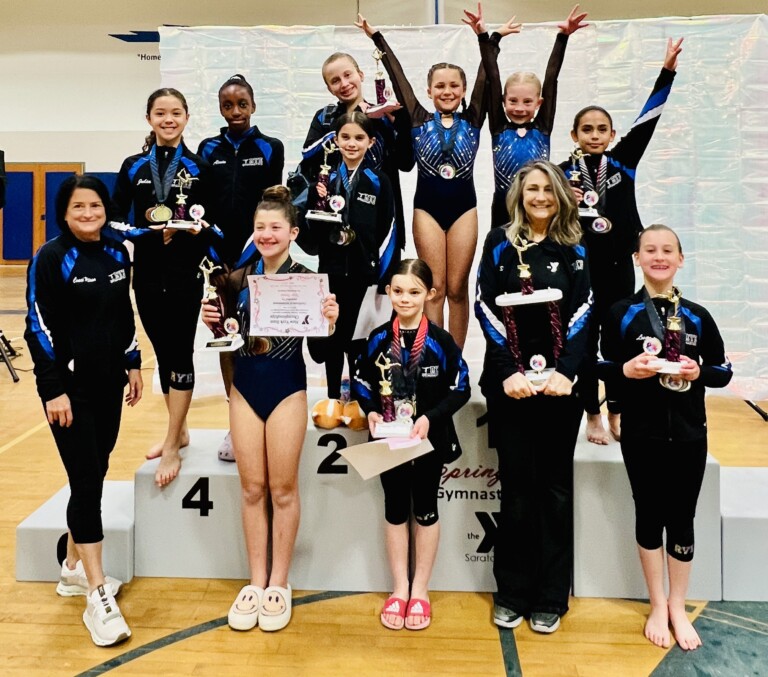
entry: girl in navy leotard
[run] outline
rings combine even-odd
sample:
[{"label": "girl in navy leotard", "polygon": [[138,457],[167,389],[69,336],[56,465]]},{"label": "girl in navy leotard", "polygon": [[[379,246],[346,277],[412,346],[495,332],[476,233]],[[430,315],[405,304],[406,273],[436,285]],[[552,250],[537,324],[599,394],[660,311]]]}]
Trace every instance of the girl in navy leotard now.
[{"label": "girl in navy leotard", "polygon": [[[374,42],[383,55],[382,61],[390,77],[398,100],[407,110],[411,118],[413,142],[418,170],[418,178],[414,201],[413,233],[417,252],[433,271],[436,294],[427,304],[427,314],[434,323],[443,326],[444,305],[447,296],[449,313],[449,331],[459,345],[463,346],[466,336],[469,313],[468,278],[477,242],[477,203],[473,177],[473,169],[479,141],[479,134],[486,114],[484,68],[480,67],[469,107],[457,112],[466,95],[466,75],[460,67],[445,62],[432,65],[427,76],[428,94],[435,106],[435,112],[430,112],[419,103],[398,61],[383,36],[359,14],[357,24]],[[496,49],[484,32],[479,38],[481,49]]]},{"label": "girl in navy leotard", "polygon": [[[584,21],[587,13],[579,13],[577,4],[571,11],[566,20],[558,25],[560,29],[548,62],[543,87],[538,77],[532,72],[514,72],[506,81],[502,90],[495,50],[486,50],[482,52],[484,66],[489,82],[489,96],[488,113],[492,144],[495,186],[492,209],[492,227],[504,225],[510,220],[506,207],[506,195],[518,170],[529,161],[539,159],[549,159],[550,138],[555,118],[558,76],[562,64],[569,35],[588,25]],[[464,11],[468,18],[464,21],[480,32],[485,32],[481,14],[477,15]],[[507,24],[492,34],[491,40],[498,42],[511,27],[514,33],[519,31],[519,23],[512,26]]]},{"label": "girl in navy leotard", "polygon": [[[247,631],[260,623],[262,630],[273,631],[284,628],[291,618],[291,589],[288,577],[299,520],[298,466],[305,433],[307,412],[306,374],[299,337],[262,338],[249,336],[249,291],[247,279],[248,274],[305,273],[310,271],[289,258],[289,245],[298,235],[296,216],[287,187],[277,186],[266,189],[255,213],[253,244],[262,257],[254,264],[254,247],[247,248],[237,267],[227,278],[225,308],[237,308],[237,317],[245,344],[237,354],[230,400],[230,424],[235,455],[241,480],[243,523],[251,578],[232,605],[228,617],[230,628]],[[333,295],[327,295],[322,303],[323,313],[333,328],[338,316],[338,306]],[[221,319],[214,306],[203,304],[203,321],[210,327]],[[269,537],[272,533],[271,548],[271,570],[268,566]],[[272,512],[271,530],[268,515],[268,504],[271,500]]]}]

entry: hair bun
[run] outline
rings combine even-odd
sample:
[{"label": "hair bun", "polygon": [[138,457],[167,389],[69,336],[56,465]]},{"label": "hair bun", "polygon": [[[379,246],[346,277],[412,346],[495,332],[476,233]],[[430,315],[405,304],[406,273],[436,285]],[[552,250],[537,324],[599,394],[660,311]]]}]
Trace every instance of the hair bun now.
[{"label": "hair bun", "polygon": [[262,197],[262,201],[270,201],[290,203],[291,201],[291,195],[289,189],[283,185],[275,185],[264,190]]}]

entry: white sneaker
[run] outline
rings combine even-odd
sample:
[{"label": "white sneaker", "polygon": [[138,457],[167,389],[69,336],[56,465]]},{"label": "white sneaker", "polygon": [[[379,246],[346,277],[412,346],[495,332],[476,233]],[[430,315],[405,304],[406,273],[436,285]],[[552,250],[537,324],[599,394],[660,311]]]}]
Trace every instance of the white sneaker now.
[{"label": "white sneaker", "polygon": [[103,586],[100,586],[87,597],[86,609],[83,614],[83,621],[90,633],[94,643],[99,646],[110,646],[129,638],[131,633],[114,598]]},{"label": "white sneaker", "polygon": [[264,593],[263,589],[259,587],[251,585],[247,585],[242,588],[233,604],[232,604],[228,613],[228,624],[233,630],[245,631],[253,629],[258,623],[259,611]]},{"label": "white sneaker", "polygon": [[[63,560],[61,569],[60,580],[57,585],[56,592],[61,596],[67,597],[76,596],[86,596],[88,592],[89,586],[82,562],[83,561],[79,559],[74,569],[70,570],[67,566],[66,559]],[[105,587],[113,597],[117,596],[121,586],[122,582],[110,576],[105,576]]]},{"label": "white sneaker", "polygon": [[235,458],[234,453],[231,436],[231,432],[228,432],[218,450],[218,456],[219,460],[230,462],[234,462]]}]

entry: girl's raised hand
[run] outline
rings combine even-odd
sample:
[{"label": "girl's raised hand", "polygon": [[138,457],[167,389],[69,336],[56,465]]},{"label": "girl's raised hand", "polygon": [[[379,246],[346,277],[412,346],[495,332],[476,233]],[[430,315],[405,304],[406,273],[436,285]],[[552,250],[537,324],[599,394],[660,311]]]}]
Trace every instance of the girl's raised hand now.
[{"label": "girl's raised hand", "polygon": [[578,12],[579,6],[577,3],[572,9],[565,21],[557,24],[560,30],[560,32],[566,35],[570,35],[580,29],[590,25],[583,20],[587,17],[587,12]]},{"label": "girl's raised hand", "polygon": [[375,28],[370,25],[366,18],[359,14],[358,13],[358,18],[356,22],[355,21],[355,26],[359,28],[364,31],[366,35],[370,38],[377,32]]},{"label": "girl's raised hand", "polygon": [[701,369],[698,362],[682,354],[680,357],[681,366],[680,373],[680,377],[687,381],[693,381],[699,378]]},{"label": "girl's raised hand", "polygon": [[676,71],[679,54],[682,52],[683,37],[675,41],[671,38],[668,38],[666,53],[664,63],[664,68],[671,71]]},{"label": "girl's raised hand", "polygon": [[477,35],[480,35],[486,32],[486,27],[483,18],[481,3],[478,3],[477,14],[473,14],[467,10],[463,10],[466,17],[462,19],[462,22],[470,26]]},{"label": "girl's raised hand", "polygon": [[649,366],[649,364],[657,360],[656,356],[650,355],[645,353],[641,353],[625,363],[623,366],[623,373],[627,378],[638,379],[642,379],[652,377],[658,373],[659,366]]},{"label": "girl's raised hand", "polygon": [[503,37],[515,33],[520,33],[522,29],[522,23],[515,22],[515,15],[499,28],[495,30]]}]

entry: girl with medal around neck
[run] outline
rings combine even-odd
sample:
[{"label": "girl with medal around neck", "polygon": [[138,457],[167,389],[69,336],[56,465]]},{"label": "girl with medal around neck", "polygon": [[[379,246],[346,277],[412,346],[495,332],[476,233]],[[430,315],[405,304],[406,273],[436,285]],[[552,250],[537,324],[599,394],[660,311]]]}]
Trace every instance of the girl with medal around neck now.
[{"label": "girl with medal around neck", "polygon": [[[333,130],[338,120],[342,115],[356,111],[365,113],[371,105],[365,100],[363,92],[364,74],[353,56],[343,52],[335,52],[324,61],[321,69],[324,82],[330,94],[336,98],[336,102],[319,109],[314,115],[304,143],[300,168],[303,175],[312,183],[316,182],[324,157],[323,144],[333,137]],[[377,119],[372,119],[374,144],[366,151],[366,164],[376,170],[384,173],[390,181],[394,195],[398,245],[401,249],[405,249],[404,217],[399,172],[408,172],[414,167],[414,159],[410,135],[410,118],[403,108]],[[335,150],[328,155],[328,164],[335,167],[340,161],[339,151]]]},{"label": "girl with medal around neck", "polygon": [[[607,149],[615,137],[611,116],[599,106],[589,106],[576,113],[571,136],[578,146],[571,159],[560,164],[572,184],[577,199],[580,203],[581,223],[590,263],[590,276],[595,296],[595,307],[590,344],[594,358],[589,365],[596,365],[598,339],[602,323],[613,303],[631,294],[635,281],[632,259],[636,238],[643,228],[637,208],[635,189],[636,170],[653,134],[670,93],[683,40],[674,41],[670,38],[667,42],[664,64],[649,97],[628,133],[611,150]],[[583,388],[587,418],[586,434],[589,441],[598,444],[608,444],[611,436],[618,440],[620,436],[620,404],[610,390],[606,390],[609,430],[605,430],[600,412],[596,367],[592,366],[584,375]]]},{"label": "girl with medal around neck", "polygon": [[[371,38],[380,52],[397,98],[409,114],[412,128],[411,132],[418,173],[414,202],[413,232],[416,249],[420,258],[428,264],[434,275],[436,294],[427,303],[427,316],[441,327],[444,322],[444,304],[448,300],[449,330],[459,346],[463,346],[466,337],[469,314],[468,278],[477,243],[477,201],[473,178],[474,164],[487,107],[485,92],[486,78],[484,68],[480,65],[469,107],[465,105],[466,76],[462,68],[450,63],[439,63],[432,66],[427,75],[427,94],[435,106],[435,112],[430,112],[420,104],[397,59],[382,34],[373,27],[360,14],[355,25]],[[498,49],[485,32],[478,36],[481,51]]]},{"label": "girl with medal around neck", "polygon": [[[258,624],[264,631],[276,631],[286,626],[291,618],[291,588],[288,577],[299,520],[298,469],[307,421],[306,368],[302,356],[302,337],[249,337],[251,302],[248,281],[249,275],[313,272],[291,259],[288,248],[298,235],[297,217],[287,187],[274,186],[265,190],[255,214],[253,238],[234,270],[227,276],[224,307],[235,308],[243,343],[236,356],[229,408],[232,441],[242,488],[242,517],[251,581],[240,591],[228,614],[229,626],[236,630],[250,630]],[[322,311],[333,331],[340,310],[331,293],[322,300]],[[202,317],[209,329],[221,319],[218,310],[203,299]],[[271,533],[271,569],[268,569],[269,537]],[[271,504],[271,526],[268,517]],[[309,341],[327,341],[323,338]]]},{"label": "girl with medal around neck", "polygon": [[[407,259],[398,264],[387,289],[395,314],[394,318],[372,332],[358,361],[352,389],[367,416],[372,434],[376,424],[382,421],[384,386],[390,384],[397,418],[414,420],[411,437],[428,438],[434,449],[421,457],[381,473],[381,480],[385,497],[385,531],[389,564],[394,583],[392,595],[386,600],[380,615],[381,624],[390,629],[422,630],[431,624],[428,586],[439,542],[438,491],[443,465],[458,459],[460,451],[452,417],[470,398],[470,388],[467,366],[458,347],[449,333],[429,321],[424,313],[425,304],[435,293],[430,269],[423,260]],[[411,505],[416,526],[414,535],[415,559],[409,556]],[[409,588],[409,563],[412,559],[416,563]],[[382,374],[381,363],[392,365],[387,373]]]},{"label": "girl with medal around neck", "polygon": [[322,182],[315,185],[319,197],[328,197],[329,206],[343,217],[340,224],[309,223],[305,239],[312,242],[318,255],[318,272],[329,274],[330,291],[336,295],[341,311],[335,334],[320,344],[313,342],[310,346],[313,359],[325,363],[328,397],[337,400],[341,394],[341,384],[345,353],[348,360],[350,378],[354,370],[354,359],[361,349],[353,344],[353,337],[366,290],[376,284],[378,294],[383,294],[393,270],[401,257],[397,244],[394,195],[387,175],[366,165],[366,152],[374,142],[375,122],[357,110],[338,117],[335,124],[336,142],[340,150],[341,162],[328,178],[328,189]]},{"label": "girl with medal around neck", "polygon": [[123,226],[123,235],[134,244],[134,288],[138,313],[156,355],[161,385],[169,415],[165,439],[150,449],[147,458],[161,457],[154,480],[162,488],[177,476],[181,463],[179,448],[189,445],[189,433],[186,420],[194,385],[193,348],[199,312],[200,283],[198,267],[205,254],[216,256],[210,249],[221,242],[221,231],[201,219],[198,228],[185,231],[165,227],[167,222],[185,212],[188,220],[193,207],[210,207],[211,173],[209,164],[187,149],[183,142],[182,135],[189,118],[187,103],[182,94],[175,89],[163,88],[152,93],[147,101],[146,118],[152,130],[146,140],[143,152],[125,159],[119,172],[113,198],[118,213],[124,221],[133,209],[133,226]]},{"label": "girl with medal around neck", "polygon": [[[218,93],[219,110],[227,124],[216,137],[205,139],[199,145],[198,154],[212,166],[213,194],[215,198],[215,214],[224,234],[221,254],[225,264],[231,269],[237,261],[253,233],[253,215],[265,188],[281,183],[284,166],[284,148],[281,140],[263,135],[256,125],[251,126],[251,117],[256,108],[253,89],[243,75],[235,74],[222,84]],[[231,387],[234,355],[230,352],[219,352],[220,366],[227,396]],[[234,461],[231,436],[228,432],[218,450],[220,460]]]},{"label": "girl with medal around neck", "polygon": [[[479,265],[475,311],[487,343],[480,387],[487,400],[490,442],[498,453],[501,500],[494,560],[494,575],[497,585],[493,621],[501,627],[514,628],[527,618],[535,632],[553,633],[568,609],[573,557],[573,456],[583,408],[575,385],[587,358],[587,340],[592,297],[576,202],[562,171],[550,162],[539,159],[524,166],[515,177],[507,199],[510,221],[506,227],[490,229]],[[556,302],[515,306],[514,314],[517,342],[514,346],[505,316],[495,299],[501,294],[522,292],[527,278],[535,290],[560,289],[563,298]],[[548,366],[555,368],[543,384],[536,386],[524,374],[529,365],[536,371]]]},{"label": "girl with medal around neck", "polygon": [[[502,90],[496,52],[483,51],[484,66],[489,82],[489,128],[492,140],[495,188],[493,200],[491,226],[496,227],[506,224],[509,218],[506,208],[506,195],[516,172],[529,161],[539,159],[549,159],[550,139],[555,119],[558,78],[569,37],[578,30],[590,25],[584,22],[587,14],[578,12],[579,5],[575,5],[566,20],[558,24],[559,31],[548,62],[543,86],[534,72],[514,72],[507,79]],[[482,14],[475,15],[465,11],[467,17],[464,21],[477,32],[485,32]],[[497,42],[509,32],[520,32],[520,25],[509,22],[491,35],[491,40]]]},{"label": "girl with medal around neck", "polygon": [[[719,330],[705,308],[682,297],[673,280],[684,260],[679,238],[672,229],[655,223],[639,235],[633,261],[643,271],[644,285],[632,296],[613,305],[606,320],[600,347],[605,360],[600,365],[600,375],[617,390],[622,402],[621,447],[635,503],[635,531],[639,555],[650,598],[650,611],[643,634],[660,648],[670,646],[670,624],[678,645],[685,651],[701,646],[701,640],[686,615],[685,600],[694,552],[694,514],[706,466],[707,442],[705,387],[725,387],[733,376]],[[679,339],[679,380],[666,388],[659,373],[659,359],[675,360],[669,349],[677,345]],[[664,530],[666,534],[667,569],[669,578],[669,597],[664,592]]]}]

